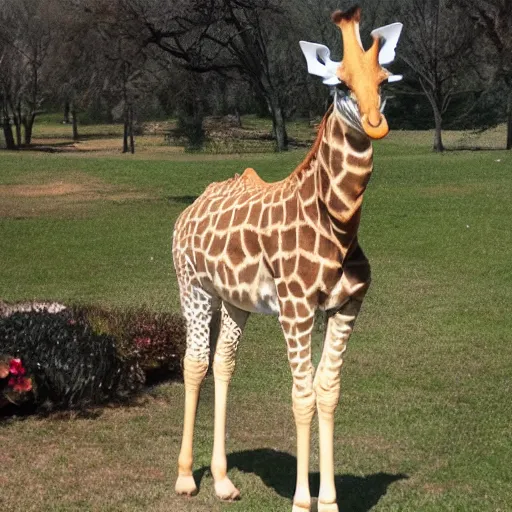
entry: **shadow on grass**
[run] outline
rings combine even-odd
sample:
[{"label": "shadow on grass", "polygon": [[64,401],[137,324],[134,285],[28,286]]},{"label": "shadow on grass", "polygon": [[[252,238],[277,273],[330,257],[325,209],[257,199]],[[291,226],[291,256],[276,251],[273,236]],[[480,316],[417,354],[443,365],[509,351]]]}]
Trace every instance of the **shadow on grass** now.
[{"label": "shadow on grass", "polygon": [[174,204],[184,204],[189,205],[193,203],[197,198],[199,196],[184,195],[186,196],[167,196],[166,198],[169,203]]},{"label": "shadow on grass", "polygon": [[[295,491],[296,471],[296,458],[288,453],[267,449],[258,449],[233,453],[227,456],[228,468],[236,468],[241,472],[257,474],[267,487],[272,487],[279,495],[291,500]],[[345,512],[367,512],[372,509],[387,492],[388,487],[394,482],[409,478],[404,474],[392,474],[380,472],[363,476],[347,474],[335,476],[335,482],[339,508]],[[319,485],[319,472],[310,474],[311,497],[318,497]],[[210,471],[209,467],[204,467],[193,472],[198,486],[205,473]]]},{"label": "shadow on grass", "polygon": [[494,151],[506,151],[506,147],[496,147],[474,146],[453,146],[455,147],[444,148],[444,152],[474,152],[483,151],[487,152]]}]

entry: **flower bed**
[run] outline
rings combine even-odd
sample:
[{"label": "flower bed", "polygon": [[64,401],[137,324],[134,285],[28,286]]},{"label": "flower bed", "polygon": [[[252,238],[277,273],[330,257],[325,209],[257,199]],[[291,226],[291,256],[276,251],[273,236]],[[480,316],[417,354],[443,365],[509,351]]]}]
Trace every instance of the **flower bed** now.
[{"label": "flower bed", "polygon": [[8,316],[0,317],[0,408],[10,403],[20,405],[29,402],[41,409],[74,408],[128,398],[141,389],[145,382],[148,372],[159,371],[170,378],[181,377],[181,362],[185,347],[185,325],[181,316],[173,314],[154,313],[144,309],[124,311],[118,310],[108,310],[96,307],[70,307],[54,313],[46,309],[17,311],[14,307]]}]

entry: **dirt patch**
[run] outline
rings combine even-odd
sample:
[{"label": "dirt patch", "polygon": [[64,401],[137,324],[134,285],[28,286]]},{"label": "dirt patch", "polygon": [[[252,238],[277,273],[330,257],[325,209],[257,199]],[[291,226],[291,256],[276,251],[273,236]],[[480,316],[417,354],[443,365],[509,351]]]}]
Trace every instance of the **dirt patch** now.
[{"label": "dirt patch", "polygon": [[60,182],[55,182],[50,184],[38,185],[22,185],[0,186],[0,197],[33,197],[56,196],[71,194],[78,194],[88,191],[87,187],[81,184]]},{"label": "dirt patch", "polygon": [[[83,212],[88,203],[100,201],[122,202],[133,200],[144,200],[152,198],[150,194],[125,187],[121,187],[109,184],[98,178],[91,177],[83,173],[72,173],[63,177],[59,180],[46,183],[36,183],[9,185],[0,185],[0,217],[19,218],[40,216],[45,215],[66,214],[73,211],[76,213]],[[32,180],[37,182],[37,177]],[[41,181],[45,180],[41,176]]]}]

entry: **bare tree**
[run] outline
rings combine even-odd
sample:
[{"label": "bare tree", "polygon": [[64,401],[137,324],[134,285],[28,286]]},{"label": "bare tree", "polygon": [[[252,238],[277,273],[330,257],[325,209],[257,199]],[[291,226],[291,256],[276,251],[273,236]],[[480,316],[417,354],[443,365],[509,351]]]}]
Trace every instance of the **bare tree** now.
[{"label": "bare tree", "polygon": [[271,45],[277,43],[282,46],[291,31],[278,0],[192,0],[151,2],[139,0],[122,0],[126,15],[139,21],[144,44],[156,46],[170,55],[188,69],[201,73],[214,71],[230,78],[241,76],[250,84],[257,96],[265,102],[271,115],[278,150],[286,150],[288,143],[279,64],[271,56]]},{"label": "bare tree", "polygon": [[13,52],[10,44],[0,35],[0,120],[7,149],[12,150],[17,148],[21,143],[21,125],[16,125],[17,142],[15,140],[12,128],[12,123],[17,102],[17,98],[20,90],[19,81],[19,72],[20,68],[19,64],[20,56],[17,52]]},{"label": "bare tree", "polygon": [[463,16],[457,8],[446,9],[446,0],[408,0],[395,3],[393,9],[406,28],[402,36],[398,54],[412,71],[431,106],[435,125],[433,151],[444,151],[442,136],[443,118],[454,97],[474,89],[472,85],[468,87],[468,75],[471,71],[470,64],[474,58],[473,49],[474,38],[467,17]]},{"label": "bare tree", "polygon": [[79,21],[71,22],[73,36],[69,40],[72,57],[68,60],[64,69],[68,79],[63,78],[64,90],[71,104],[72,118],[77,119],[73,111],[80,104],[83,108],[100,97],[105,97],[109,103],[114,103],[122,110],[124,127],[123,134],[123,152],[135,152],[134,136],[135,104],[142,94],[147,91],[151,83],[151,76],[146,65],[147,57],[142,50],[139,40],[133,35],[140,25],[135,26],[132,19],[123,15],[122,1],[92,0],[75,0],[69,11],[73,18]]},{"label": "bare tree", "polygon": [[52,58],[53,79],[51,84],[53,97],[64,104],[64,122],[71,124],[73,141],[79,140],[78,121],[79,111],[85,109],[100,97],[104,81],[105,73],[108,67],[103,58],[102,41],[97,30],[97,22],[94,12],[90,9],[86,9],[87,2],[80,0],[69,1],[65,0],[54,0],[60,4],[59,23],[56,25],[58,44],[53,47]]},{"label": "bare tree", "polygon": [[507,116],[507,133],[506,146],[508,150],[512,149],[512,2],[508,0],[452,0],[453,4],[462,9],[475,24],[476,30],[484,34],[494,50],[488,57],[487,63],[493,66],[492,81],[504,83],[508,91],[506,104]]},{"label": "bare tree", "polygon": [[16,127],[17,143],[21,144],[21,124],[24,129],[24,143],[28,145],[31,143],[34,122],[44,100],[50,70],[48,66],[53,40],[52,22],[56,19],[55,4],[52,0],[4,0],[2,9],[0,13],[0,36],[7,50],[11,54],[10,61],[17,64],[11,68],[12,75],[10,100],[10,115]]}]

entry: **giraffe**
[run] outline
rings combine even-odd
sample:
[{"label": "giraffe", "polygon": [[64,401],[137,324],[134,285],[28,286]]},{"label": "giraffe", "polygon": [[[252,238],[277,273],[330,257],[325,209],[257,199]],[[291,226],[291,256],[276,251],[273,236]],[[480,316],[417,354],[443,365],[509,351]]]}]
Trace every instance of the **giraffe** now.
[{"label": "giraffe", "polygon": [[[252,168],[224,182],[210,184],[201,196],[181,214],[175,225],[173,241],[173,258],[179,286],[182,309],[187,325],[187,346],[184,360],[185,406],[182,443],[178,461],[178,476],[175,489],[178,494],[193,495],[198,491],[193,476],[193,434],[200,387],[209,366],[210,328],[214,313],[220,310],[220,327],[213,363],[215,390],[214,435],[211,469],[216,495],[223,500],[237,500],[239,492],[228,477],[225,444],[226,403],[229,383],[234,370],[237,345],[250,312],[277,315],[286,341],[292,377],[292,404],[297,436],[297,470],[293,512],[310,511],[311,499],[308,481],[310,426],[316,409],[319,423],[320,469],[319,512],[338,511],[334,481],[333,437],[334,415],[340,392],[340,371],[345,349],[370,281],[370,266],[357,238],[363,195],[373,169],[372,139],[384,137],[389,129],[381,108],[379,84],[392,75],[378,63],[380,35],[375,35],[372,47],[365,52],[359,36],[360,9],[356,7],[344,12],[336,11],[331,18],[341,29],[345,59],[336,69],[335,82],[343,81],[353,93],[349,96],[336,92],[334,102],[321,123],[315,143],[303,162],[283,181],[266,184]],[[319,308],[327,312],[327,326],[321,359],[315,374],[311,358],[311,337],[315,312]]]}]

